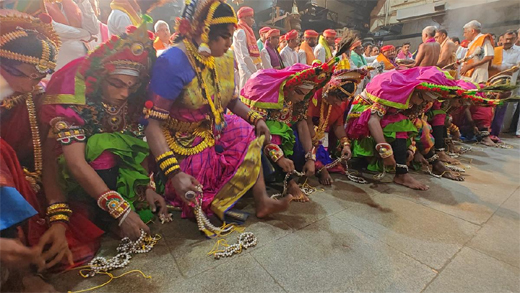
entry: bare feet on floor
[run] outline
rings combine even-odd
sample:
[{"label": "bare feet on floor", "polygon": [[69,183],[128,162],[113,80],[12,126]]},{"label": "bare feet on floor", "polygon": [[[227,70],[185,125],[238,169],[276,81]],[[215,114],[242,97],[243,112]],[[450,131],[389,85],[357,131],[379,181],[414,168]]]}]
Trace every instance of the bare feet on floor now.
[{"label": "bare feet on floor", "polygon": [[460,165],[460,161],[456,160],[457,159],[452,158],[449,156],[443,151],[440,151],[435,153],[439,156],[439,159],[440,161],[448,163],[452,165]]},{"label": "bare feet on floor", "polygon": [[298,185],[295,180],[292,180],[288,182],[288,188],[287,186],[288,194],[289,194],[293,195],[293,199],[294,201],[305,202],[309,202],[310,200],[302,191]]},{"label": "bare feet on floor", "polygon": [[412,189],[419,190],[428,190],[429,186],[422,183],[413,178],[411,175],[407,173],[408,174],[396,174],[393,181],[397,184],[405,186]]},{"label": "bare feet on floor", "polygon": [[437,162],[433,164],[432,168],[433,168],[432,172],[437,175],[441,175],[442,177],[456,181],[464,181],[464,177],[457,173],[452,171],[444,165],[441,161],[437,161]]},{"label": "bare feet on floor", "polygon": [[262,200],[256,201],[256,216],[259,218],[263,218],[268,216],[272,214],[282,212],[288,209],[290,203],[293,199],[293,195],[289,194],[281,199],[273,199],[266,195]]},{"label": "bare feet on floor", "polygon": [[496,145],[491,139],[488,135],[487,137],[482,138],[481,143],[487,146],[492,147],[496,147]]},{"label": "bare feet on floor", "polygon": [[319,175],[319,180],[320,184],[324,185],[329,186],[332,184],[332,179],[330,175],[330,174],[327,169],[323,168]]}]

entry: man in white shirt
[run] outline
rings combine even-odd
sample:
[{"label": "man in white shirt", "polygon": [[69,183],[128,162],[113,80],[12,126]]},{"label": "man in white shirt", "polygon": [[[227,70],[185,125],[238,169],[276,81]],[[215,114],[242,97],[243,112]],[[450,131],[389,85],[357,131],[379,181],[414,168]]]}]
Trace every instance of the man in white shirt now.
[{"label": "man in white shirt", "polygon": [[154,29],[156,37],[153,44],[157,54],[159,57],[162,53],[173,45],[171,40],[170,39],[171,36],[170,31],[169,24],[162,20],[158,20],[154,26]]},{"label": "man in white shirt", "polygon": [[298,53],[298,57],[299,63],[303,64],[312,65],[313,62],[316,58],[314,54],[314,48],[316,47],[317,43],[317,39],[319,35],[316,31],[312,30],[306,30],[304,33],[304,42],[301,43]]},{"label": "man in white shirt", "polygon": [[330,29],[326,29],[320,38],[318,44],[314,50],[314,54],[316,59],[322,61],[320,62],[324,63],[333,57],[332,52],[334,50],[335,40],[337,34],[335,30]]},{"label": "man in white shirt", "polygon": [[[71,61],[86,55],[88,51],[86,44],[92,40],[92,36],[99,34],[99,26],[97,18],[91,4],[88,0],[79,0],[75,2],[69,1],[53,2],[49,2],[45,4],[49,13],[54,19],[52,23],[55,30],[59,36],[62,44],[57,57],[57,64],[55,72]],[[77,15],[70,14],[74,9],[79,8],[81,20],[81,24],[75,26],[74,22],[77,22]],[[66,7],[64,6],[78,6],[76,7]]]},{"label": "man in white shirt", "polygon": [[290,30],[285,36],[286,41],[287,39],[287,46],[282,49],[280,53],[283,62],[286,67],[288,67],[298,63],[298,54],[296,50],[296,49],[299,45],[298,31],[294,30]]},{"label": "man in white shirt", "polygon": [[250,76],[258,70],[262,68],[261,65],[260,52],[257,45],[255,36],[252,27],[255,23],[254,16],[254,11],[252,8],[244,6],[238,10],[237,15],[239,20],[238,27],[233,36],[233,46],[239,74],[239,89],[243,88]]},{"label": "man in white shirt", "polygon": [[121,35],[125,33],[128,26],[132,25],[137,26],[141,23],[141,10],[139,6],[135,0],[113,0],[110,5],[112,11],[108,18],[107,23],[108,28],[111,35]]},{"label": "man in white shirt", "polygon": [[262,68],[267,69],[273,68],[276,69],[282,69],[285,67],[280,55],[277,49],[279,45],[280,39],[280,30],[276,29],[271,29],[266,35],[266,40],[264,49],[261,52]]},{"label": "man in white shirt", "polygon": [[[514,66],[520,64],[520,47],[515,46],[515,43],[518,39],[518,33],[513,30],[508,30],[503,36],[503,47],[495,47],[495,55],[490,69],[494,72],[500,72],[509,69]],[[491,135],[498,136],[501,131],[502,125],[509,128],[514,114],[518,106],[518,102],[513,103],[508,103],[501,107],[497,108],[493,122],[492,127]],[[513,75],[513,82],[516,77],[516,82],[518,85],[518,72]],[[517,129],[516,136],[520,135],[520,120]],[[512,94],[520,95],[520,90],[516,89]]]},{"label": "man in white shirt", "polygon": [[[465,62],[460,71],[462,79],[473,82],[480,83],[485,83],[489,77],[489,73],[488,69],[490,61],[493,60],[494,52],[491,36],[488,34],[485,35],[481,33],[481,25],[478,21],[474,20],[467,23],[464,27],[464,37],[470,41],[467,52],[465,57],[474,57]],[[472,106],[466,110],[470,112],[468,122],[472,129],[478,129],[477,136],[484,145],[491,146],[496,146],[490,137],[490,129],[493,117],[493,107]]]}]

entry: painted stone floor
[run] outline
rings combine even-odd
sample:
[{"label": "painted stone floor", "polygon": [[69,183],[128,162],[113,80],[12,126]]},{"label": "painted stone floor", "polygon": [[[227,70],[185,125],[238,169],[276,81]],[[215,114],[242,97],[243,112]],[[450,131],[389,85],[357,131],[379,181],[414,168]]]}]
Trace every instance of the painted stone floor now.
[{"label": "painted stone floor", "polygon": [[[514,149],[494,149],[473,145],[473,150],[460,158],[467,169],[464,183],[434,178],[425,174],[413,174],[430,185],[429,191],[415,191],[390,183],[392,176],[388,175],[380,182],[374,181],[363,186],[336,175],[333,187],[323,188],[314,181],[309,182],[319,190],[312,195],[310,203],[293,203],[288,211],[260,221],[251,215],[244,228],[258,237],[258,245],[230,258],[216,260],[207,254],[218,240],[204,238],[198,231],[195,221],[181,220],[179,213],[174,213],[175,222],[168,224],[152,224],[152,231],[161,235],[162,239],[150,253],[134,256],[129,266],[113,272],[115,276],[131,270],[140,270],[152,279],[147,279],[136,273],[117,279],[93,292],[469,292],[520,292],[520,139],[510,138],[505,140]],[[51,277],[52,282],[59,291],[76,291],[100,285],[109,279],[105,276],[83,279],[76,270]],[[106,236],[100,255],[114,256],[117,240]],[[251,198],[244,198],[238,207],[249,212],[254,212]],[[234,233],[226,237],[229,243],[234,243],[238,234]]]}]

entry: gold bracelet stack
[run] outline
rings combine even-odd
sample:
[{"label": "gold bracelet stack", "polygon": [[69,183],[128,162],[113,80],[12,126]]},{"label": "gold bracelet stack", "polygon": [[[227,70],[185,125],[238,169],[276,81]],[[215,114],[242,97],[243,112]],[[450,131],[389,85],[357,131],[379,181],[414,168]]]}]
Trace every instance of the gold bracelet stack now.
[{"label": "gold bracelet stack", "polygon": [[173,175],[174,176],[178,173],[180,172],[180,167],[177,160],[174,155],[173,151],[168,151],[156,157],[156,161],[165,176]]},{"label": "gold bracelet stack", "polygon": [[379,153],[380,157],[384,159],[392,156],[393,155],[393,151],[391,145],[387,143],[378,143],[375,148],[378,153]]},{"label": "gold bracelet stack", "polygon": [[130,204],[117,192],[111,190],[104,193],[99,197],[97,202],[99,207],[104,210],[108,212],[115,220],[119,218],[130,210]]},{"label": "gold bracelet stack", "polygon": [[46,214],[48,221],[49,225],[55,222],[62,222],[67,224],[70,220],[70,216],[72,215],[72,211],[67,203],[56,203],[47,207],[47,210]]},{"label": "gold bracelet stack", "polygon": [[259,120],[263,120],[264,119],[262,115],[257,112],[253,110],[250,110],[247,115],[247,119],[248,121],[251,125],[256,126],[256,124]]}]

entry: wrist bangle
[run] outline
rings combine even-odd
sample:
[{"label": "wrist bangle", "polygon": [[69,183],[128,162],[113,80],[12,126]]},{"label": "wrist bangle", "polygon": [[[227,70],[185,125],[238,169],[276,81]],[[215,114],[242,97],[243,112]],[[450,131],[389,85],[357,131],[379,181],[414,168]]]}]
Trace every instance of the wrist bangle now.
[{"label": "wrist bangle", "polygon": [[272,161],[276,163],[278,161],[282,158],[284,157],[284,155],[283,151],[278,145],[274,144],[269,144],[264,147],[264,154],[269,157]]},{"label": "wrist bangle", "polygon": [[121,226],[122,224],[128,216],[130,214],[131,210],[132,209],[128,209],[121,217],[119,221],[118,226]]},{"label": "wrist bangle", "polygon": [[172,151],[168,151],[161,155],[156,158],[156,161],[164,175],[167,176],[171,175],[174,171],[180,170],[180,167],[177,160],[174,155]]},{"label": "wrist bangle", "polygon": [[305,161],[310,161],[308,160],[316,161],[316,149],[314,146],[309,152],[305,154]]},{"label": "wrist bangle", "polygon": [[52,204],[47,207],[46,215],[49,225],[55,222],[61,222],[68,223],[72,214],[72,211],[67,203],[54,203],[56,204]]},{"label": "wrist bangle", "polygon": [[391,145],[387,143],[378,143],[375,148],[376,150],[383,159],[390,157],[393,155],[393,151]]},{"label": "wrist bangle", "polygon": [[262,115],[261,115],[257,112],[253,110],[250,110],[247,115],[247,120],[251,125],[256,126],[256,124],[259,120],[263,120],[264,119]]},{"label": "wrist bangle", "polygon": [[154,173],[152,172],[149,177],[150,179],[150,181],[148,185],[147,184],[147,189],[153,189],[151,190],[156,191],[156,184],[154,178]]}]

